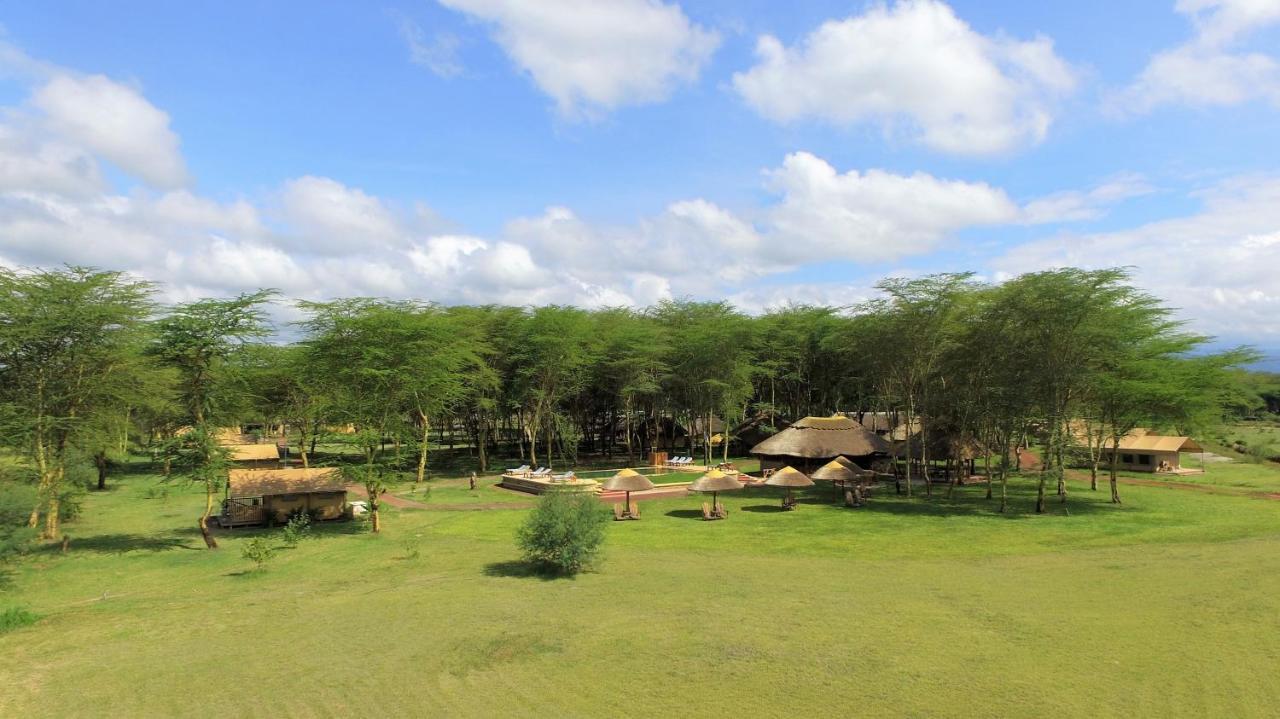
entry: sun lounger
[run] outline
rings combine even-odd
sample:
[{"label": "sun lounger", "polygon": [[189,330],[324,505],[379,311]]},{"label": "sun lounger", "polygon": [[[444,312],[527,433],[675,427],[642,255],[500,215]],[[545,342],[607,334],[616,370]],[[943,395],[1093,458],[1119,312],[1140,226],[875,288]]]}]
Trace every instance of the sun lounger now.
[{"label": "sun lounger", "polygon": [[569,471],[562,474],[556,475],[555,474],[551,475],[551,480],[561,482],[573,480],[575,477],[574,471]]},{"label": "sun lounger", "polygon": [[615,521],[621,521],[626,519],[626,518],[622,504],[616,502],[613,506],[613,512]]},{"label": "sun lounger", "polygon": [[629,506],[629,516],[633,519],[640,519],[640,511],[638,503],[634,501],[632,501]]},{"label": "sun lounger", "polygon": [[529,465],[523,465],[517,468],[510,468],[506,470],[505,474],[518,475],[524,475],[528,473],[530,469]]},{"label": "sun lounger", "polygon": [[718,518],[713,515],[711,508],[709,504],[703,501],[702,506],[702,512],[704,520],[710,520]]},{"label": "sun lounger", "polygon": [[713,513],[716,519],[725,519],[727,516],[727,511],[723,503],[717,502]]},{"label": "sun lounger", "polygon": [[536,477],[542,477],[550,474],[552,470],[549,468],[541,467],[531,472],[529,476]]}]

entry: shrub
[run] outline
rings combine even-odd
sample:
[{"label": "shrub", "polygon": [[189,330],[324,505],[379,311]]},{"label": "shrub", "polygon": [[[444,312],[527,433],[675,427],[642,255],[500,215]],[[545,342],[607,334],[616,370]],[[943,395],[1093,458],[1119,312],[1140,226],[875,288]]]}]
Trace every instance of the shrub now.
[{"label": "shrub", "polygon": [[11,607],[0,614],[0,634],[34,624],[40,617],[38,615],[20,607]]},{"label": "shrub", "polygon": [[571,575],[590,567],[602,544],[607,520],[607,513],[593,495],[575,492],[553,491],[544,494],[517,534],[517,540],[526,560],[537,565],[545,571]]},{"label": "shrub", "polygon": [[286,545],[292,547],[296,546],[300,541],[310,536],[311,522],[311,517],[305,511],[297,510],[289,516],[290,517],[283,531],[283,540]]},{"label": "shrub", "polygon": [[261,537],[256,537],[245,544],[242,548],[241,553],[242,557],[255,563],[255,569],[259,571],[264,570],[267,563],[275,556],[276,550],[267,540]]}]

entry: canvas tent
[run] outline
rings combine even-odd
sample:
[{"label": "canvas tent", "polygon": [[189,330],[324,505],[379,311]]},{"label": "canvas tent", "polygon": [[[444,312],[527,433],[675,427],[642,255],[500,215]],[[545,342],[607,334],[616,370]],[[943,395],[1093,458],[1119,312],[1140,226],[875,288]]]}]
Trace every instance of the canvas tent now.
[{"label": "canvas tent", "polygon": [[871,458],[889,454],[889,443],[850,418],[842,416],[827,417],[807,417],[798,421],[752,448],[751,454],[760,458],[762,470],[790,465],[807,473],[842,455],[857,462],[869,464]]},{"label": "canvas tent", "polygon": [[[1204,452],[1203,448],[1191,438],[1183,436],[1166,436],[1153,434],[1142,430],[1136,430],[1120,439],[1116,452],[1119,456],[1118,468],[1132,471],[1155,472],[1183,472],[1180,462],[1181,452]],[[1102,447],[1102,464],[1110,465],[1113,450],[1110,441]]]}]

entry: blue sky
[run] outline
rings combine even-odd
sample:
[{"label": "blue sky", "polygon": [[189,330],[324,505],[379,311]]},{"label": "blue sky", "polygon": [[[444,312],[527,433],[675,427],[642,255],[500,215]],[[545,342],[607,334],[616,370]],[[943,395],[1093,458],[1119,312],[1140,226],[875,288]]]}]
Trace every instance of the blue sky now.
[{"label": "blue sky", "polygon": [[1280,0],[1188,0],[1126,3],[756,2],[426,0],[412,3],[0,3],[0,261],[10,265],[85,263],[122,268],[166,282],[172,299],[271,285],[299,298],[352,294],[415,296],[447,302],[646,304],[668,296],[728,297],[752,311],[785,301],[855,303],[884,275],[968,269],[992,279],[1060,264],[1134,265],[1136,281],[1183,310],[1196,328],[1231,339],[1280,347],[1280,185],[1277,113],[1280,108]]}]

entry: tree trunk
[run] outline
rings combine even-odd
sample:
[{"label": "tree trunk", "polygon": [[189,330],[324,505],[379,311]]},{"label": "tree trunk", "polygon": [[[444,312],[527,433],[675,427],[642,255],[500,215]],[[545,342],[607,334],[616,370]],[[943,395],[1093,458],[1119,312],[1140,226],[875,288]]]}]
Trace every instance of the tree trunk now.
[{"label": "tree trunk", "polygon": [[105,453],[101,451],[94,455],[94,460],[97,471],[97,489],[100,491],[106,490],[107,465]]},{"label": "tree trunk", "polygon": [[206,482],[206,504],[204,512],[198,522],[202,537],[208,550],[218,549],[218,545],[209,528],[208,520],[212,513],[214,501],[214,488],[212,482]]},{"label": "tree trunk", "polygon": [[368,491],[371,523],[371,529],[373,533],[380,533],[381,529],[378,494],[377,488],[372,488],[372,491]]},{"label": "tree trunk", "polygon": [[1114,434],[1113,438],[1112,453],[1109,471],[1110,478],[1111,500],[1113,504],[1121,504],[1121,499],[1118,490],[1118,465],[1119,455],[1118,450],[1119,436]]},{"label": "tree trunk", "polygon": [[422,440],[418,460],[417,473],[415,479],[415,483],[420,483],[425,480],[428,455],[429,435],[430,425],[426,414],[420,411],[419,414],[423,425],[422,432]]}]

